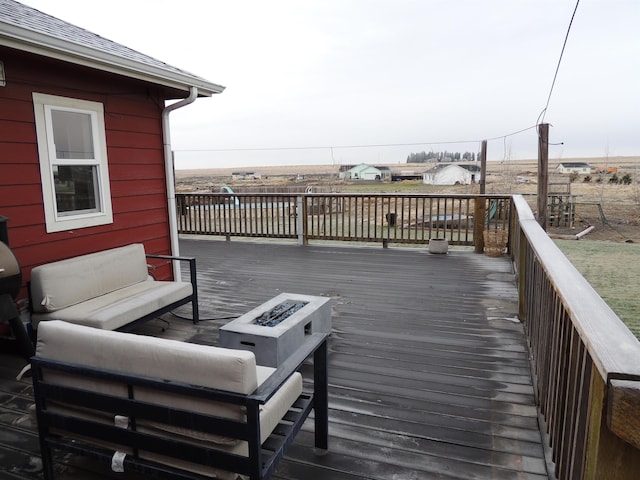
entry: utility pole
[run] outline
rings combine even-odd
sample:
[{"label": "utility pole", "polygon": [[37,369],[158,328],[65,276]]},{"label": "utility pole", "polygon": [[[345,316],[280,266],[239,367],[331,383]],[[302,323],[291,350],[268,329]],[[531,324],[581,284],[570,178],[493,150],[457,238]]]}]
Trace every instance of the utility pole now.
[{"label": "utility pole", "polygon": [[480,181],[479,183],[480,187],[480,194],[485,194],[486,180],[487,153],[487,140],[483,140],[481,143],[481,166]]},{"label": "utility pole", "polygon": [[549,141],[548,137],[549,131],[549,124],[544,123],[538,125],[538,194],[537,198],[538,222],[542,228],[546,231],[547,223],[548,183],[548,149]]},{"label": "utility pole", "polygon": [[[475,253],[483,254],[484,248],[484,238],[483,236],[485,227],[486,205],[486,200],[478,196],[474,202],[474,215],[475,219],[474,226],[474,239]],[[484,195],[486,182],[485,180],[486,174],[487,141],[483,140],[481,144],[480,160],[481,168],[479,184],[480,188],[480,195]]]}]

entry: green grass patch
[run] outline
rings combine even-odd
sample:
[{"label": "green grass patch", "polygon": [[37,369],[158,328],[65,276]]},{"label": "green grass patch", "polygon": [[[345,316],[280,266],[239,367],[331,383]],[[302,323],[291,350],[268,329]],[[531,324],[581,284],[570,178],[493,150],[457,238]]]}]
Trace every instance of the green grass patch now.
[{"label": "green grass patch", "polygon": [[395,193],[408,194],[418,193],[421,194],[436,194],[459,193],[457,194],[471,193],[470,186],[451,186],[427,185],[419,181],[404,181],[402,182],[367,182],[359,183],[355,182],[347,184],[339,185],[338,190],[342,193],[383,194],[391,194]]},{"label": "green grass patch", "polygon": [[640,338],[640,245],[636,244],[617,243],[583,240],[557,240],[556,244],[598,293],[624,322],[639,340]]}]

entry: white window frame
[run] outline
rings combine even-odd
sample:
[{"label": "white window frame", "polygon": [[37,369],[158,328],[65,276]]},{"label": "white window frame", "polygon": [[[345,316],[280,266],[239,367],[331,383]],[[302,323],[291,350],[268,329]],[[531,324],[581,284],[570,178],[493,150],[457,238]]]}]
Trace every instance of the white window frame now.
[{"label": "white window frame", "polygon": [[[111,199],[104,117],[104,109],[102,103],[38,93],[33,92],[33,96],[37,141],[39,157],[46,230],[49,233],[109,224],[113,223],[113,215]],[[93,212],[66,212],[60,215],[57,211],[57,207],[53,168],[58,165],[68,165],[70,164],[95,167],[97,172],[97,181],[99,204],[97,211]],[[71,111],[88,114],[91,118],[94,149],[94,159],[68,162],[57,158],[52,131],[51,110]]]}]

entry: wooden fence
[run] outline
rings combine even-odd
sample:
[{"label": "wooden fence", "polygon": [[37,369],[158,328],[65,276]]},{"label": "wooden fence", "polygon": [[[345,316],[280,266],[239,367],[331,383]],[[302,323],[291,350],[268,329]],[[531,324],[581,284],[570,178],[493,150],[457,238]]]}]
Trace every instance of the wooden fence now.
[{"label": "wooden fence", "polygon": [[517,271],[520,309],[519,316],[524,325],[532,358],[537,399],[549,438],[558,479],[640,479],[640,343],[549,238],[535,220],[529,207],[521,196],[515,196],[510,238],[510,252]]},{"label": "wooden fence", "polygon": [[431,238],[445,238],[450,244],[482,247],[482,233],[485,229],[508,230],[511,200],[509,196],[491,195],[479,196],[465,195],[357,194],[313,193],[244,194],[236,193],[208,193],[204,194],[177,194],[178,231],[182,233],[225,236],[293,238],[304,244],[311,240],[325,240],[363,242],[426,244]]}]

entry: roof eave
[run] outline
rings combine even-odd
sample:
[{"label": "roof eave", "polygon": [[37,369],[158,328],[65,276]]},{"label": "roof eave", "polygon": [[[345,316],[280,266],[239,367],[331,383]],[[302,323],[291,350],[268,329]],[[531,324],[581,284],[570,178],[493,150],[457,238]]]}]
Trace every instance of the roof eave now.
[{"label": "roof eave", "polygon": [[199,96],[210,96],[223,92],[225,87],[207,81],[196,76],[169,71],[119,56],[100,51],[60,39],[9,25],[5,25],[0,35],[1,44],[20,50],[108,72],[187,92],[193,87],[197,87]]}]

